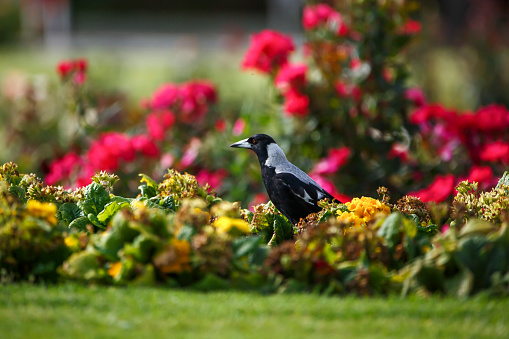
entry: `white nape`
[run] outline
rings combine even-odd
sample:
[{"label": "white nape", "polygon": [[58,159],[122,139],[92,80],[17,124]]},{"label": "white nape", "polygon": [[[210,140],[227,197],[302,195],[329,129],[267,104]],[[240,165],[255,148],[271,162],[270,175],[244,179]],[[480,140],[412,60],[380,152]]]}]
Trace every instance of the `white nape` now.
[{"label": "white nape", "polygon": [[265,162],[265,166],[275,168],[276,174],[281,173],[288,173],[293,175],[306,184],[310,184],[316,187],[321,191],[321,187],[310,177],[304,172],[296,166],[288,161],[284,152],[276,143],[272,143],[267,146],[267,151],[268,157]]}]

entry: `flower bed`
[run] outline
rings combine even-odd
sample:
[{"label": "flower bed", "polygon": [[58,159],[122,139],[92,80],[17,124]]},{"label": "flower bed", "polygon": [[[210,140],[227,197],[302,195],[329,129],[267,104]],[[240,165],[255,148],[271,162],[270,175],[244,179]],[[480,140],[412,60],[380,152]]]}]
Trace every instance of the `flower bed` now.
[{"label": "flower bed", "polygon": [[5,282],[28,280],[42,281],[75,280],[96,284],[137,285],[155,285],[196,288],[202,290],[225,289],[248,289],[267,292],[312,291],[329,294],[353,293],[363,295],[398,293],[446,293],[461,296],[471,295],[483,290],[504,294],[508,292],[509,260],[509,231],[507,227],[507,204],[509,192],[505,176],[493,192],[478,192],[476,184],[464,182],[457,187],[458,193],[453,206],[426,204],[408,195],[392,205],[386,189],[379,189],[380,200],[364,197],[345,204],[321,201],[322,211],[293,226],[270,203],[257,205],[252,211],[241,208],[240,204],[222,200],[198,184],[195,177],[170,170],[164,181],[158,184],[146,175],[141,175],[140,192],[134,199],[114,195],[112,187],[119,178],[103,172],[94,176],[91,184],[83,188],[65,191],[61,187],[47,186],[33,175],[18,174],[16,164],[8,163],[0,168],[0,278]]}]

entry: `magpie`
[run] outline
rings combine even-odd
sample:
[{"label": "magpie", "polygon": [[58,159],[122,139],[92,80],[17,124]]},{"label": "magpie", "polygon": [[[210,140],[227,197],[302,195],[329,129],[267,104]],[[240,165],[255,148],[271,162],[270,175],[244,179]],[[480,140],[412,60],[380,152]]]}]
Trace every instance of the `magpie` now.
[{"label": "magpie", "polygon": [[310,177],[296,166],[287,160],[286,156],[283,151],[277,144],[271,136],[264,134],[257,134],[239,141],[229,146],[239,148],[245,148],[253,150],[257,156],[261,167],[262,178],[269,197],[276,208],[293,224],[299,223],[300,219],[307,217],[309,214],[318,212],[322,209],[316,204],[321,200],[326,198],[333,202],[333,196],[322,188]]}]

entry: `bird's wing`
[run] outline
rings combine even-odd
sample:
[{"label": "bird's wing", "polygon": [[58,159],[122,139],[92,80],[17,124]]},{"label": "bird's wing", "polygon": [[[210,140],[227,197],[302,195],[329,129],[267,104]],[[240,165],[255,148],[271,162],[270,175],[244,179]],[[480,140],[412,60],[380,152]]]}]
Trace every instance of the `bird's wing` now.
[{"label": "bird's wing", "polygon": [[273,178],[282,185],[286,187],[293,195],[301,199],[307,203],[316,206],[318,201],[327,198],[331,201],[333,200],[333,197],[321,187],[312,180],[304,182],[291,173],[285,172],[277,173]]}]

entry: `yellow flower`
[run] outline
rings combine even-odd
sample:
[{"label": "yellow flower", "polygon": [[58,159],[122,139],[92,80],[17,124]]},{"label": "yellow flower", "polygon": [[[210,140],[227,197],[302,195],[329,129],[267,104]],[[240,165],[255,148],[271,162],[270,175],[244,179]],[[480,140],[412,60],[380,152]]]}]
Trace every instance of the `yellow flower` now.
[{"label": "yellow flower", "polygon": [[351,212],[342,212],[338,217],[337,219],[340,221],[344,221],[352,223],[352,226],[358,227],[359,226],[365,225],[365,224],[364,220],[358,217],[355,213]]},{"label": "yellow flower", "polygon": [[57,219],[56,217],[57,209],[56,205],[52,204],[53,203],[40,202],[36,200],[28,200],[26,208],[29,214],[36,217],[43,219],[53,225],[57,225]]},{"label": "yellow flower", "polygon": [[75,235],[70,235],[66,237],[65,236],[64,241],[66,246],[72,251],[78,251],[80,248],[80,243],[79,238]]},{"label": "yellow flower", "polygon": [[191,248],[190,243],[184,240],[174,239],[173,238],[171,242],[171,246],[166,250],[156,257],[154,261],[155,264],[161,272],[166,274],[175,273],[182,273],[184,270],[188,271],[191,269],[190,264],[191,259],[190,258]]},{"label": "yellow flower", "polygon": [[390,214],[390,208],[386,205],[378,200],[368,197],[362,197],[360,198],[355,198],[350,202],[345,204],[346,206],[351,212],[338,212],[338,220],[345,220],[353,223],[354,226],[359,226],[364,225],[373,218],[374,215],[378,213]]},{"label": "yellow flower", "polygon": [[223,216],[221,217],[220,217],[214,221],[213,226],[220,232],[229,232],[233,227],[243,233],[250,233],[250,229],[249,224],[245,221],[241,219],[232,218]]},{"label": "yellow flower", "polygon": [[122,262],[118,261],[120,262],[111,263],[109,268],[107,271],[108,275],[109,275],[114,278],[115,277],[119,274],[122,268]]},{"label": "yellow flower", "polygon": [[133,200],[130,205],[133,210],[140,209],[144,209],[146,208],[146,204],[142,201],[137,200]]}]

